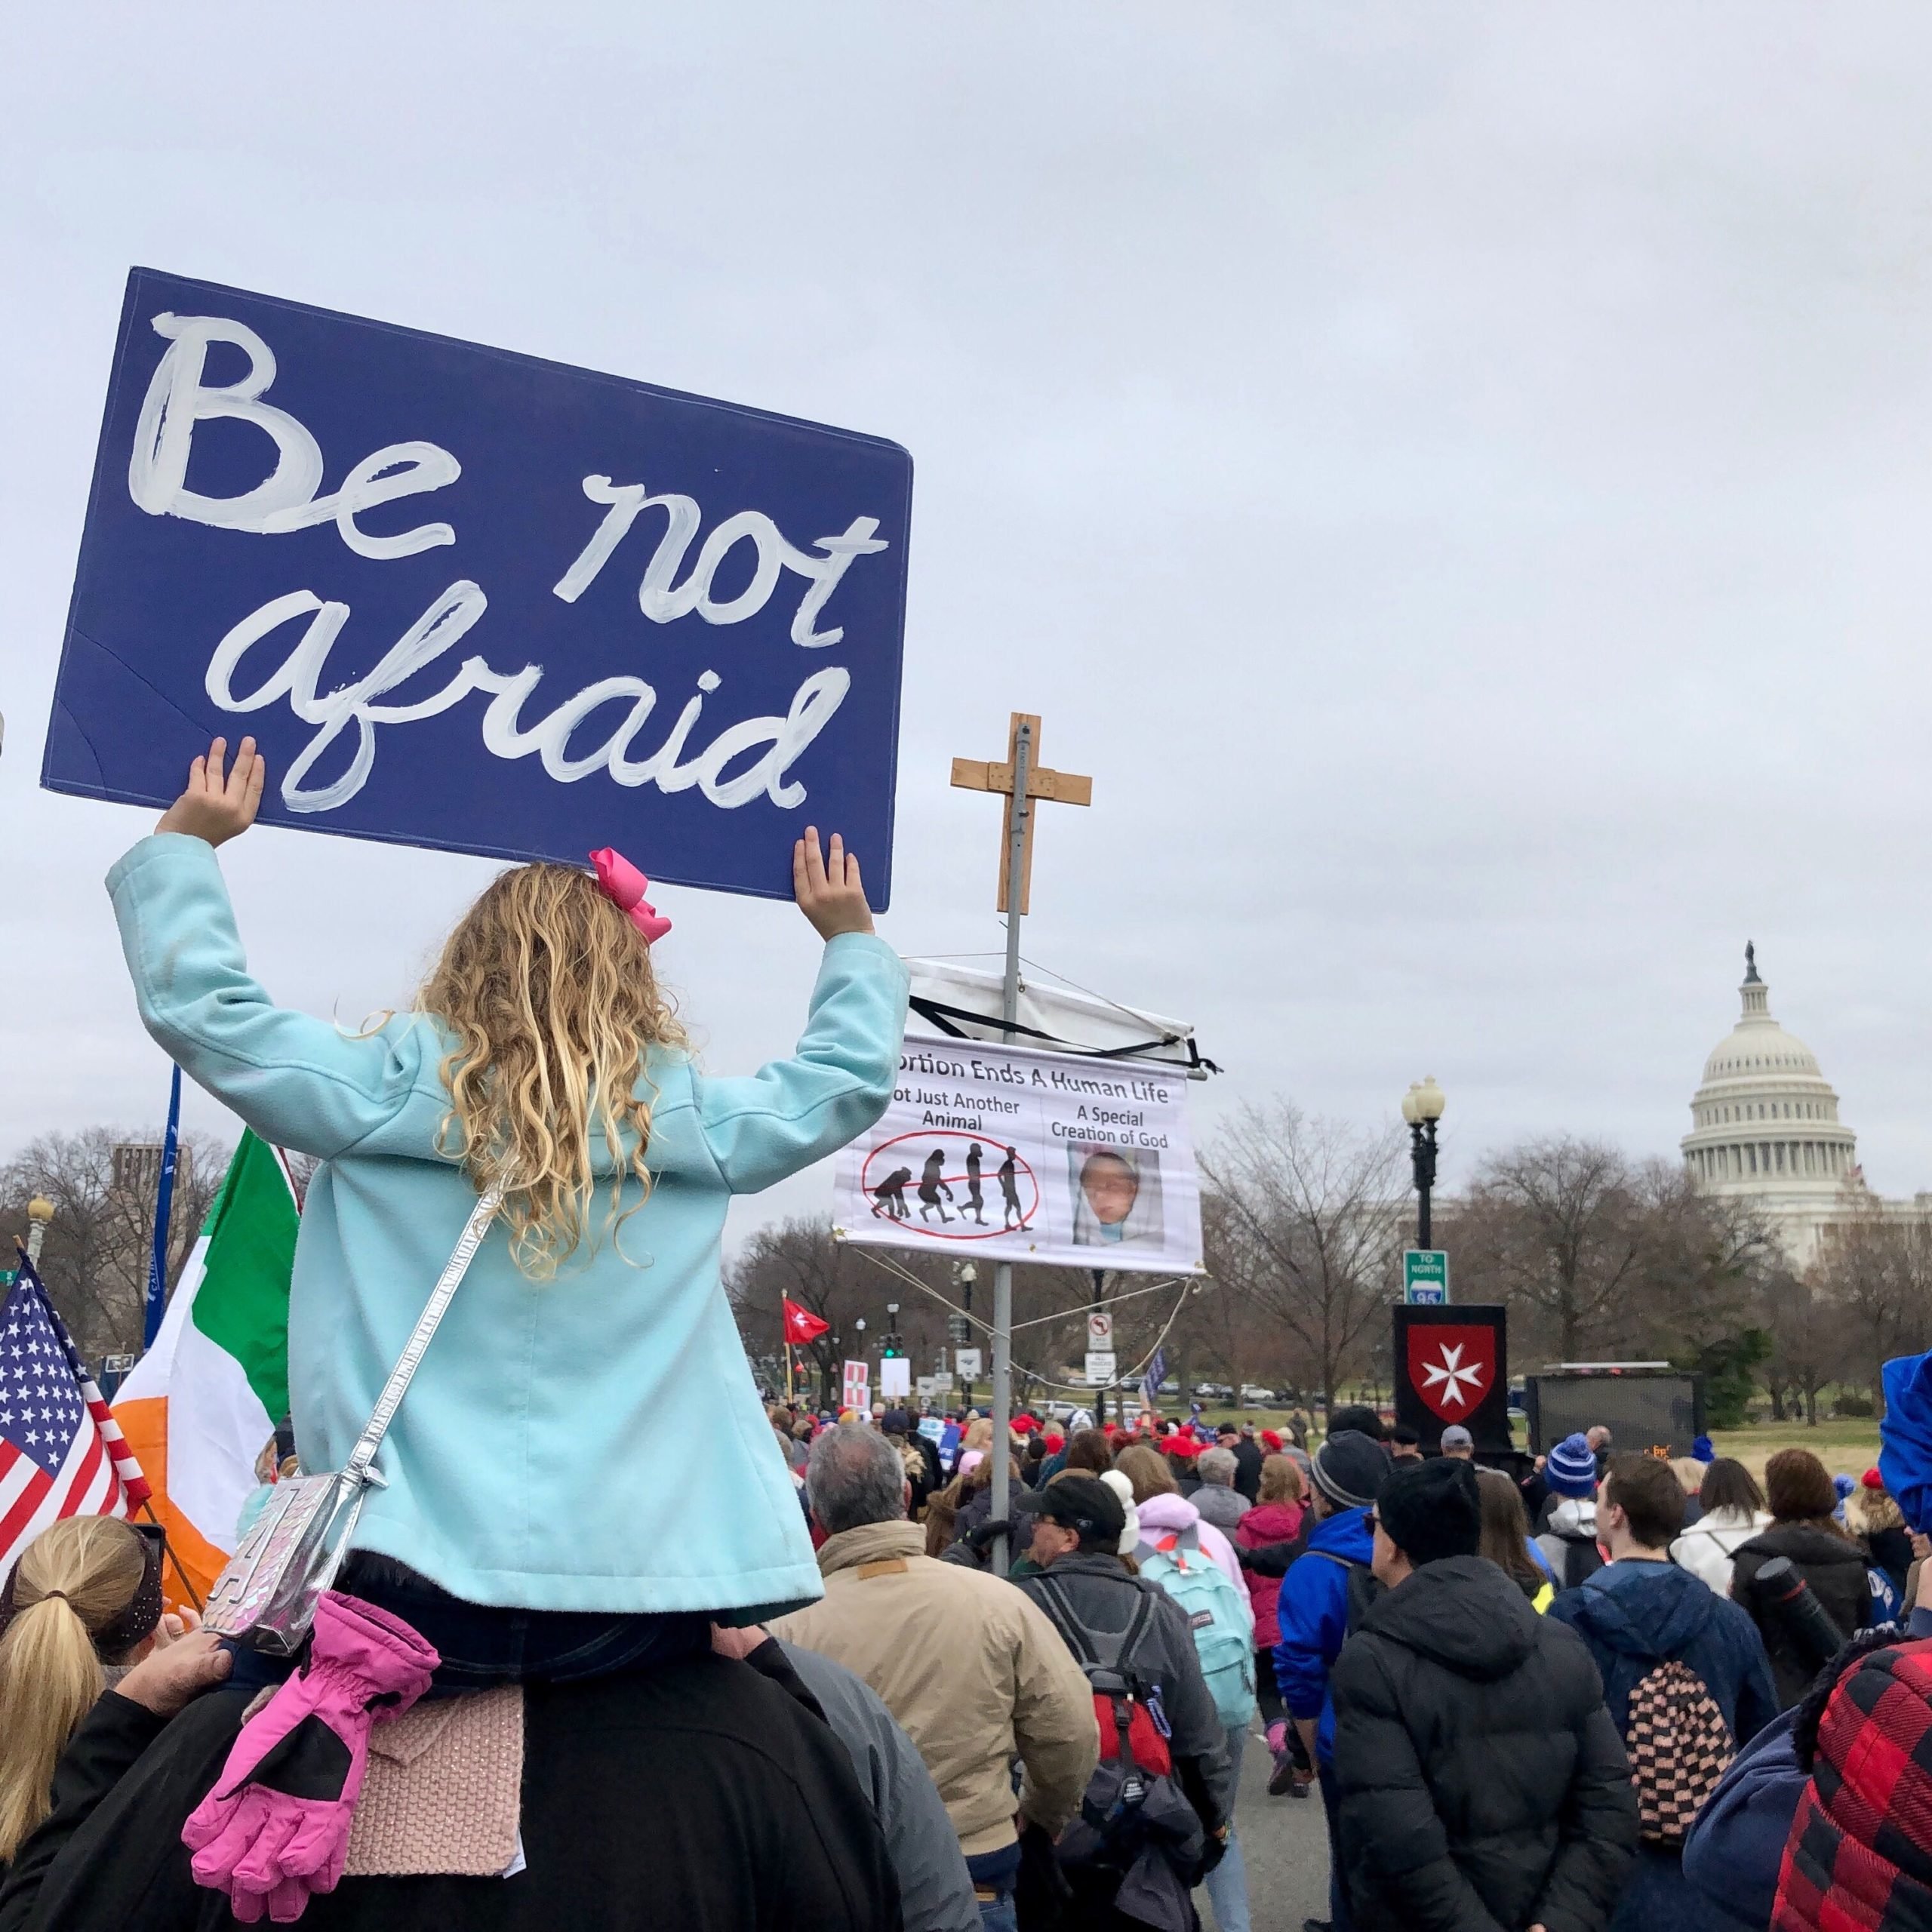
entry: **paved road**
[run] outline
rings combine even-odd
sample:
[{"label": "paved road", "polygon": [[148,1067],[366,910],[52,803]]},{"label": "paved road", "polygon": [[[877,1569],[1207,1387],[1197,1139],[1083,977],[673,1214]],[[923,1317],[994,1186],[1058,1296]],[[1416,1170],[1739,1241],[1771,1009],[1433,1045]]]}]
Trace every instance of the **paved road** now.
[{"label": "paved road", "polygon": [[[1235,1810],[1246,1866],[1254,1932],[1300,1932],[1306,1917],[1327,1915],[1327,1854],[1319,1792],[1305,1800],[1269,1797],[1266,1787],[1272,1764],[1258,1734],[1250,1740]],[[1208,1932],[1217,1932],[1204,1891],[1196,1894]]]}]

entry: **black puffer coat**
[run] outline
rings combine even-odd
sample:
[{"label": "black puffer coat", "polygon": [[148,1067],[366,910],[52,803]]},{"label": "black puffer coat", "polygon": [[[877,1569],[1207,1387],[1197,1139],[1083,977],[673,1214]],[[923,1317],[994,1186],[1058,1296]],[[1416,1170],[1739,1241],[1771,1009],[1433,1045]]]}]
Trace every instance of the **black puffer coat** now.
[{"label": "black puffer coat", "polygon": [[1595,1932],[1607,1919],[1634,1860],[1638,1834],[1636,1804],[1623,1746],[1605,1709],[1596,1667],[1575,1633],[1537,1614],[1502,1570],[1478,1557],[1429,1563],[1373,1603],[1332,1672],[1342,1851],[1352,1912],[1359,1932],[1514,1932],[1539,1923],[1552,1932]]},{"label": "black puffer coat", "polygon": [[1789,1557],[1847,1639],[1873,1620],[1873,1604],[1863,1548],[1850,1538],[1804,1522],[1778,1522],[1738,1547],[1734,1562],[1730,1595],[1756,1621],[1771,1663],[1780,1709],[1789,1709],[1801,1700],[1819,1668],[1777,1612],[1761,1605],[1754,1584],[1758,1569],[1776,1556]]}]

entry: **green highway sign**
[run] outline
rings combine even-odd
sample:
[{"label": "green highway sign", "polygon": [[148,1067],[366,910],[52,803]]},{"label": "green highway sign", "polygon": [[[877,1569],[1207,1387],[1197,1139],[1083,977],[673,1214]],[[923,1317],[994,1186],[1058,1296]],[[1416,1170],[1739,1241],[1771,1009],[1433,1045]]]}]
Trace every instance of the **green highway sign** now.
[{"label": "green highway sign", "polygon": [[1407,1250],[1404,1252],[1403,1301],[1408,1304],[1444,1305],[1449,1301],[1448,1260],[1446,1251],[1437,1250]]}]

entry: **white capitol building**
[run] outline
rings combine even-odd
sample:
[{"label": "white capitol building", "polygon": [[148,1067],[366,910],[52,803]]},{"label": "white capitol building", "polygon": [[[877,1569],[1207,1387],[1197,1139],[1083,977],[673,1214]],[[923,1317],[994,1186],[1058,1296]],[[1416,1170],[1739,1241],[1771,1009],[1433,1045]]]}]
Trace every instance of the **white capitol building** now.
[{"label": "white capitol building", "polygon": [[1691,1105],[1694,1127],[1681,1143],[1684,1160],[1697,1184],[1709,1192],[1743,1198],[1764,1215],[1798,1267],[1812,1261],[1827,1229],[1844,1219],[1850,1200],[1863,1193],[1865,1209],[1903,1215],[1932,1214],[1932,1195],[1921,1193],[1910,1201],[1883,1201],[1865,1192],[1853,1131],[1840,1120],[1838,1097],[1808,1048],[1780,1025],[1768,1011],[1768,987],[1758,977],[1753,947],[1747,944],[1740,1017],[1733,1030],[1710,1054]]}]

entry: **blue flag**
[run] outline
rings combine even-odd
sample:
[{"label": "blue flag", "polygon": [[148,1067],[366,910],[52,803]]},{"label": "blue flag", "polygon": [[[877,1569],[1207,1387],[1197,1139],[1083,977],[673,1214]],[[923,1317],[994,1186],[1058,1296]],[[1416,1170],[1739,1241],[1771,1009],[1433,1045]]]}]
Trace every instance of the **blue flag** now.
[{"label": "blue flag", "polygon": [[1149,1363],[1141,1386],[1141,1391],[1146,1404],[1150,1407],[1157,1407],[1161,1382],[1164,1378],[1165,1360],[1164,1349],[1157,1349]]},{"label": "blue flag", "polygon": [[165,1310],[168,1240],[171,1212],[171,1200],[177,1156],[181,1074],[178,1064],[173,1068],[170,1102],[158,1183],[150,1266],[144,1303],[143,1347],[152,1347],[158,1333]]},{"label": "blue flag", "polygon": [[1924,1533],[1932,1521],[1932,1353],[1894,1359],[1884,1364],[1881,1379],[1887,1412],[1881,1423],[1880,1473],[1910,1528]]}]

